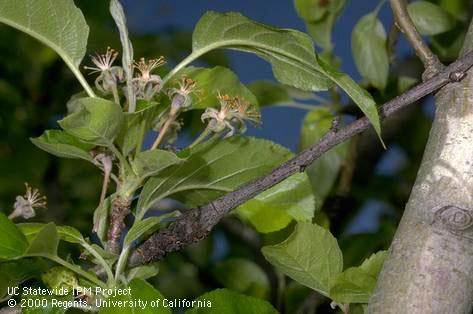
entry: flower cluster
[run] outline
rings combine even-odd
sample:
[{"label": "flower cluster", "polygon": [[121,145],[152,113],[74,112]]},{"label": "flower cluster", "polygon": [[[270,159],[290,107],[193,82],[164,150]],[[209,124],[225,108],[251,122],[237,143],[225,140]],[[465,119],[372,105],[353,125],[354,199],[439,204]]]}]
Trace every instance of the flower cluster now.
[{"label": "flower cluster", "polygon": [[221,133],[228,129],[229,131],[225,134],[225,138],[231,136],[238,130],[241,134],[246,131],[246,126],[245,121],[249,121],[256,125],[260,123],[261,118],[260,114],[251,104],[251,103],[238,96],[234,97],[227,95],[221,95],[219,94],[217,98],[220,104],[220,110],[213,108],[207,108],[201,117],[202,121],[208,123],[208,129],[214,133]]},{"label": "flower cluster", "polygon": [[47,203],[47,199],[39,193],[38,189],[34,189],[27,183],[25,183],[26,193],[22,196],[17,196],[14,205],[14,210],[9,216],[10,219],[13,219],[17,217],[21,217],[25,219],[29,219],[35,217],[36,214],[35,209],[38,208],[46,208]]},{"label": "flower cluster", "polygon": [[[157,148],[166,141],[171,143],[183,124],[178,120],[180,113],[191,109],[193,99],[190,94],[197,94],[196,82],[185,75],[173,86],[163,91],[163,79],[157,74],[153,73],[158,68],[166,63],[165,58],[162,56],[156,59],[148,59],[142,58],[130,65],[133,70],[133,77],[131,81],[134,95],[138,99],[152,101],[154,97],[161,93],[168,96],[171,101],[169,110],[157,117],[153,123],[153,128],[159,134],[152,147]],[[207,123],[206,135],[210,132],[218,134],[225,134],[226,138],[238,132],[243,134],[246,130],[246,121],[259,125],[261,117],[257,109],[253,107],[251,103],[240,97],[236,96],[223,95],[219,93],[217,98],[221,109],[207,108],[201,117],[202,121]],[[125,89],[119,89],[119,84],[125,81],[123,68],[118,66],[112,66],[119,53],[108,47],[106,53],[92,56],[92,61],[96,67],[85,67],[94,73],[99,73],[95,83],[97,89],[106,95],[112,93],[116,103],[120,103],[119,92]]]},{"label": "flower cluster", "polygon": [[[84,69],[91,70],[90,74],[100,73],[95,81],[95,85],[98,90],[105,95],[113,94],[116,101],[119,99],[118,92],[119,88],[118,84],[125,81],[124,71],[122,67],[113,65],[119,53],[108,47],[105,54],[97,54],[91,57],[91,61],[96,66],[92,67],[85,66]],[[161,89],[162,85],[162,80],[160,76],[152,73],[159,67],[166,63],[165,58],[162,56],[157,59],[151,59],[147,61],[143,58],[129,66],[135,71],[132,81],[133,87],[133,91],[137,99],[151,100]]]}]

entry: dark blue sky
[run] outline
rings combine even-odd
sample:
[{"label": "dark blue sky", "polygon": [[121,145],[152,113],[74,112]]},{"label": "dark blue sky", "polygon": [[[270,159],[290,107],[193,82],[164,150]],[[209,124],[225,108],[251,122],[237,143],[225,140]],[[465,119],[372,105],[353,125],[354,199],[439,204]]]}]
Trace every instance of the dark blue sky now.
[{"label": "dark blue sky", "polygon": [[[305,31],[304,24],[295,12],[292,0],[275,0],[271,1],[263,0],[185,0],[123,0],[131,32],[142,33],[158,32],[166,27],[175,26],[180,29],[191,30],[204,12],[211,10],[222,12],[237,11],[257,21],[283,28],[291,28]],[[301,123],[306,111],[298,109],[276,108],[276,107],[263,109],[263,128],[256,130],[251,128],[248,134],[264,137],[277,142],[293,150],[297,147]],[[361,17],[374,9],[380,1],[374,0],[347,0],[347,4],[334,29],[333,38],[335,45],[335,54],[343,60],[342,69],[357,80],[360,78],[353,61],[351,53],[351,32],[353,27]],[[270,66],[264,61],[255,56],[246,53],[230,52],[232,68],[244,83],[260,79],[273,79]],[[387,2],[380,12],[380,17],[388,31],[392,21],[392,17]]]}]

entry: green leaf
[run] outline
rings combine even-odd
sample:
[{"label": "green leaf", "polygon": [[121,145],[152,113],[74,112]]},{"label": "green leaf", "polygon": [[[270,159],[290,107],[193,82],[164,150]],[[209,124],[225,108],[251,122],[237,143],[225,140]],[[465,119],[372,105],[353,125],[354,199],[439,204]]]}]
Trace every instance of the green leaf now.
[{"label": "green leaf", "polygon": [[374,288],[375,288],[377,276],[381,269],[387,252],[385,250],[372,255],[370,258],[365,260],[361,266],[349,268],[343,272],[335,276],[331,283],[330,293],[330,297],[338,303],[368,303]]},{"label": "green leaf", "polygon": [[437,5],[430,2],[424,1],[417,1],[410,3],[407,7],[408,12],[413,22],[420,34],[425,35],[435,35],[443,33],[453,28],[455,24],[454,18],[447,12]]},{"label": "green leaf", "polygon": [[161,172],[156,176],[150,178],[144,186],[137,205],[138,216],[143,215],[151,206],[154,202],[179,192],[178,199],[189,205],[201,205],[225,193],[233,190],[248,181],[265,174],[291,157],[291,153],[288,150],[278,145],[266,140],[247,137],[234,137],[218,141],[209,141],[199,145],[190,151],[186,161],[176,166],[172,166]]},{"label": "green leaf", "polygon": [[317,291],[325,296],[329,296],[330,281],[334,276],[342,271],[343,265],[342,254],[338,246],[336,239],[326,230],[319,226],[308,223],[298,223],[295,230],[288,239],[278,244],[270,246],[266,246],[262,248],[262,252],[267,260],[283,273],[302,284]]},{"label": "green leaf", "polygon": [[365,90],[358,85],[353,79],[344,73],[340,72],[322,60],[319,60],[320,64],[326,72],[327,76],[331,78],[340,88],[344,90],[347,94],[356,104],[360,109],[367,117],[370,121],[384,146],[381,137],[381,131],[380,118],[377,109],[376,104],[373,99],[371,95]]},{"label": "green leaf", "polygon": [[44,284],[56,295],[68,295],[74,288],[78,287],[79,283],[76,276],[74,272],[70,271],[69,269],[62,266],[56,266],[49,269],[49,270],[42,274],[41,278]]},{"label": "green leaf", "polygon": [[[98,245],[96,244],[91,244],[90,247],[99,255],[103,258],[108,265],[112,268],[114,264],[117,260],[118,256],[107,251]],[[86,250],[82,252],[83,256],[87,257],[90,261],[97,265],[101,265],[99,266],[102,267],[101,263],[90,251]]]},{"label": "green leaf", "polygon": [[324,50],[329,51],[333,48],[332,38],[331,34],[333,26],[335,19],[332,15],[326,15],[321,20],[314,22],[307,23],[306,26],[307,31],[311,36],[316,44],[324,49]]},{"label": "green leaf", "polygon": [[333,300],[342,304],[347,303],[368,303],[370,297],[376,283],[376,279],[370,276],[358,268],[349,268],[335,277],[330,290],[330,296]]},{"label": "green leaf", "polygon": [[330,230],[330,219],[326,213],[322,211],[317,211],[314,216],[313,222],[318,225],[322,227],[327,230]]},{"label": "green leaf", "polygon": [[29,246],[28,250],[26,252],[26,256],[43,256],[47,255],[52,256],[56,255],[59,242],[59,239],[55,224],[52,222],[45,225],[37,234],[33,239]]},{"label": "green leaf", "polygon": [[377,277],[377,276],[381,270],[384,263],[384,261],[387,255],[387,251],[380,251],[374,254],[373,254],[363,262],[360,266],[361,269],[367,273],[372,276]]},{"label": "green leaf", "polygon": [[292,220],[310,222],[314,215],[314,210],[319,209],[321,204],[316,202],[308,176],[304,173],[298,173],[288,178],[271,188],[259,194],[255,197],[237,208],[237,214],[245,220],[249,221],[255,228],[258,232],[267,233],[277,231],[287,226]]},{"label": "green leaf", "polygon": [[[316,198],[317,203],[322,203],[330,192],[337,178],[341,166],[345,158],[348,145],[347,141],[338,145],[334,148],[325,153],[318,159],[311,164],[306,170],[313,187],[313,192]],[[318,141],[325,133],[329,131],[332,125],[332,121],[335,117],[328,107],[319,107],[306,114],[304,119],[300,141],[300,150],[306,149]]]},{"label": "green leaf", "polygon": [[157,227],[159,223],[162,219],[162,217],[152,217],[136,222],[129,231],[126,235],[124,241],[123,245],[124,247],[128,247],[133,241],[138,239],[144,235],[150,232],[152,232],[153,229]]},{"label": "green leaf", "polygon": [[166,168],[183,162],[185,160],[180,158],[172,152],[164,150],[155,149],[138,153],[132,164],[133,171],[137,174],[138,177],[143,179],[147,177],[153,176],[164,170]]},{"label": "green leaf", "polygon": [[[337,18],[341,12],[345,4],[346,0],[332,0],[327,2],[326,8],[327,8],[326,12],[321,18],[316,20],[306,19],[303,15],[299,14],[306,22],[306,27],[309,33],[312,37],[317,45],[321,47],[326,51],[331,51],[333,48],[332,39],[331,33]],[[315,4],[318,1],[308,0],[299,0],[305,2],[311,2]]]},{"label": "green leaf", "polygon": [[17,224],[17,226],[21,231],[26,238],[29,244],[30,243],[31,243],[38,233],[44,228],[45,224],[39,223],[19,223],[21,224]]},{"label": "green leaf", "polygon": [[[110,12],[116,24],[119,31],[121,44],[122,44],[122,65],[131,65],[134,59],[133,55],[134,53],[132,44],[129,38],[128,30],[126,24],[126,17],[122,6],[119,0],[110,0]],[[136,96],[133,91],[133,76],[134,68],[131,66],[122,66],[126,76],[126,94],[130,112],[134,112],[136,108]]]},{"label": "green leaf", "polygon": [[159,263],[151,263],[149,264],[140,266],[132,268],[128,273],[127,278],[128,282],[135,278],[146,280],[155,276],[159,273]]},{"label": "green leaf", "polygon": [[106,244],[106,235],[107,231],[108,221],[109,214],[111,210],[111,204],[114,196],[109,196],[95,209],[93,217],[93,230],[97,235],[102,243],[102,244]]},{"label": "green leaf", "polygon": [[219,263],[212,267],[212,273],[216,280],[226,288],[248,295],[261,298],[266,298],[270,290],[270,284],[266,273],[255,263],[249,260],[241,258],[230,258]]},{"label": "green leaf", "polygon": [[316,98],[312,92],[305,91],[295,88],[291,86],[284,85],[267,80],[258,80],[249,84],[248,87],[257,98],[260,106],[264,106],[282,104],[286,104],[290,103],[294,101],[293,99],[307,100],[319,100],[319,98]]},{"label": "green leaf", "polygon": [[25,237],[21,231],[2,213],[0,213],[0,228],[1,232],[0,251],[0,258],[4,258],[6,259],[18,257],[22,255],[26,251],[28,247],[28,243]]},{"label": "green leaf", "polygon": [[65,132],[58,130],[47,130],[39,137],[30,139],[36,146],[56,156],[66,158],[82,159],[91,162],[93,158],[88,151],[94,147],[93,145],[84,143],[80,141],[75,137]]},{"label": "green leaf", "polygon": [[[153,123],[155,122],[157,117],[167,109],[167,107],[162,105],[140,99],[137,102],[135,112],[128,112],[124,113],[124,120],[120,131],[116,138],[117,145],[121,148],[122,153],[127,156],[140,145],[147,130],[153,127]],[[137,148],[141,150],[141,147]]]},{"label": "green leaf", "polygon": [[76,229],[70,226],[58,226],[57,228],[57,232],[60,239],[67,242],[79,244],[80,243],[85,242],[85,241],[81,233]]},{"label": "green leaf", "polygon": [[232,96],[239,96],[254,105],[258,107],[258,100],[248,88],[241,82],[236,74],[227,68],[221,66],[217,66],[212,68],[208,68],[188,67],[182,70],[179,74],[185,75],[196,81],[196,93],[192,93],[191,95],[193,99],[192,106],[195,109],[204,109],[208,107],[213,107],[218,106],[219,103],[217,99],[218,92]]},{"label": "green leaf", "polygon": [[[81,233],[76,229],[70,226],[56,226],[56,229],[59,239],[68,242],[77,244],[81,243],[85,241]],[[28,240],[30,244],[36,236],[45,228],[46,224],[38,223],[23,223],[17,225],[22,232]]]},{"label": "green leaf", "polygon": [[21,260],[9,261],[0,263],[0,302],[2,302],[7,295],[9,287],[17,287],[23,282],[32,278],[38,276],[48,268],[47,263],[40,259],[19,259]]},{"label": "green leaf", "polygon": [[79,110],[71,114],[59,121],[60,126],[67,132],[85,142],[97,145],[106,146],[110,146],[120,130],[123,120],[123,112],[119,105],[111,101],[98,98],[83,98],[78,100],[80,106]]},{"label": "green leaf", "polygon": [[255,81],[251,83],[248,87],[252,93],[256,96],[260,105],[263,106],[289,102],[291,99],[288,90],[283,86],[270,81],[262,80],[258,80],[260,81]]},{"label": "green leaf", "polygon": [[398,78],[397,87],[399,93],[403,93],[404,92],[410,88],[418,82],[418,80],[419,79],[408,76],[404,76],[400,75]]},{"label": "green leaf", "polygon": [[6,0],[0,0],[0,22],[8,25],[28,34],[53,49],[62,58],[79,80],[91,97],[94,94],[83,77],[79,69],[79,65],[85,54],[86,50],[89,29],[82,13],[75,5],[73,0],[52,1],[48,0],[18,0],[14,1]]},{"label": "green leaf", "polygon": [[460,0],[440,0],[435,2],[443,9],[458,20],[464,22],[468,20],[469,6],[470,5],[468,1]]},{"label": "green leaf", "polygon": [[359,72],[372,85],[379,89],[384,90],[387,84],[389,69],[389,61],[386,43],[386,33],[384,27],[381,22],[377,17],[376,13],[369,13],[361,18],[354,27],[351,38],[352,44],[352,51],[355,63]]},{"label": "green leaf", "polygon": [[[111,314],[142,313],[147,314],[145,313],[172,314],[170,307],[163,306],[164,298],[159,291],[156,290],[152,285],[145,281],[140,279],[133,279],[128,286],[132,294],[128,295],[119,295],[107,299],[112,302],[124,301],[124,306],[118,307],[100,307],[99,312],[101,314]],[[143,302],[147,302],[148,306],[144,309],[132,307],[133,301],[140,300]],[[152,301],[159,302],[157,307],[153,307],[149,306]]]},{"label": "green leaf", "polygon": [[294,5],[299,16],[306,21],[310,22],[314,22],[319,20],[327,13],[329,6],[329,2],[324,1],[304,0],[294,0]]},{"label": "green leaf", "polygon": [[293,220],[292,218],[285,210],[271,204],[267,204],[263,201],[258,200],[255,198],[248,201],[243,205],[239,206],[236,210],[237,215],[244,221],[250,224],[257,231],[261,233],[269,233],[281,230],[290,224]]},{"label": "green leaf", "polygon": [[236,12],[220,13],[210,11],[203,15],[194,29],[193,38],[193,52],[186,61],[190,61],[212,50],[220,48],[226,48],[254,53],[271,63],[274,75],[281,82],[301,89],[314,91],[327,89],[331,84],[325,76],[317,61],[312,42],[306,34],[294,30],[273,28],[253,21]]},{"label": "green leaf", "polygon": [[207,307],[196,307],[185,312],[187,314],[247,314],[251,313],[266,314],[277,314],[278,312],[273,308],[271,304],[264,300],[253,297],[243,295],[227,289],[217,289],[203,295],[196,299],[196,301],[200,301],[210,305]]}]

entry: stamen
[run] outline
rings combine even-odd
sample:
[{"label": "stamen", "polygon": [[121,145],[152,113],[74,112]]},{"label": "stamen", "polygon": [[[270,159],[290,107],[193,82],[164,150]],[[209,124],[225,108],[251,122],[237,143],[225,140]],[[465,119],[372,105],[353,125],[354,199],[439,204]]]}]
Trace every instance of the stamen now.
[{"label": "stamen", "polygon": [[117,52],[113,49],[109,47],[108,46],[105,54],[100,54],[96,53],[95,57],[91,55],[91,60],[95,65],[97,67],[92,67],[84,66],[84,69],[93,71],[90,73],[103,72],[109,70],[116,59],[118,55],[118,52]]},{"label": "stamen", "polygon": [[146,63],[145,58],[140,58],[139,62],[134,62],[133,64],[134,68],[135,68],[140,71],[141,75],[141,78],[145,80],[149,80],[151,77],[151,72],[158,67],[161,66],[166,63],[165,58],[162,56],[157,59],[151,59],[147,61]]}]

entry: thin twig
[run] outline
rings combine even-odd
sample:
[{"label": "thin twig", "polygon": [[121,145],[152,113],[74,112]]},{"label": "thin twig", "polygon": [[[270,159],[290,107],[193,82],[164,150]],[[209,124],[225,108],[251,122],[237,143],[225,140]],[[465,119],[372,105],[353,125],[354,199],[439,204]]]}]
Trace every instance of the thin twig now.
[{"label": "thin twig", "polygon": [[[228,193],[204,206],[192,209],[178,219],[175,223],[155,233],[137,248],[130,257],[129,266],[135,266],[160,259],[168,253],[180,250],[184,247],[205,238],[216,224],[228,213],[236,207],[294,174],[305,170],[307,166],[317,159],[324,153],[340,143],[369,128],[371,125],[368,118],[364,117],[357,120],[340,130],[331,130],[322,137],[318,142],[264,176],[244,185],[236,190]],[[403,93],[380,107],[379,111],[381,119],[385,118],[451,82],[457,82],[465,77],[467,71],[473,64],[473,52],[470,52],[433,77]]]},{"label": "thin twig", "polygon": [[405,35],[410,44],[424,65],[425,69],[423,78],[427,79],[440,72],[444,67],[437,57],[430,49],[422,39],[408,13],[407,8],[406,0],[390,0],[390,4],[397,24],[400,29]]},{"label": "thin twig", "polygon": [[105,200],[112,171],[112,166],[113,166],[111,157],[109,156],[102,156],[101,159],[102,167],[103,165],[104,176],[101,194],[100,199],[99,206],[103,206],[103,201]]},{"label": "thin twig", "polygon": [[398,42],[399,38],[399,29],[396,25],[394,22],[389,29],[387,44],[387,48],[389,59],[390,64],[394,64],[396,60],[396,46]]}]

